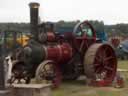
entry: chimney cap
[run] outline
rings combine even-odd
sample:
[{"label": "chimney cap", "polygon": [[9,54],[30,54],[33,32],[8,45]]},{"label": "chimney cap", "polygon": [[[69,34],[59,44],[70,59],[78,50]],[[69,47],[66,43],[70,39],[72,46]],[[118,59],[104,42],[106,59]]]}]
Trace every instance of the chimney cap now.
[{"label": "chimney cap", "polygon": [[37,8],[41,5],[40,4],[36,2],[32,2],[30,3],[29,4],[30,8]]}]

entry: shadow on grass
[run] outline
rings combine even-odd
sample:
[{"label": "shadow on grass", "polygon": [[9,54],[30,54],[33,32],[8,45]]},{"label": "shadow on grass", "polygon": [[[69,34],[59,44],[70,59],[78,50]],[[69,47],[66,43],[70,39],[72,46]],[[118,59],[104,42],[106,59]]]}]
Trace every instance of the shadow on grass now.
[{"label": "shadow on grass", "polygon": [[63,84],[65,84],[78,85],[86,85],[86,81],[84,80],[65,80],[64,79]]}]

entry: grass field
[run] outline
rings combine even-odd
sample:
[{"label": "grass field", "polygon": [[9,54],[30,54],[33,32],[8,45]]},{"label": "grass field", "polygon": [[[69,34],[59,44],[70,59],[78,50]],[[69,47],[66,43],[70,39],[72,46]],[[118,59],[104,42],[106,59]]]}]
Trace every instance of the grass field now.
[{"label": "grass field", "polygon": [[[53,90],[53,96],[128,96],[128,72],[122,72],[121,74],[125,76],[125,87],[123,88],[106,87],[94,87],[86,86],[84,81],[77,81],[63,82],[60,87],[60,88]],[[123,69],[124,69],[128,70],[128,61],[118,61],[118,68]]]}]

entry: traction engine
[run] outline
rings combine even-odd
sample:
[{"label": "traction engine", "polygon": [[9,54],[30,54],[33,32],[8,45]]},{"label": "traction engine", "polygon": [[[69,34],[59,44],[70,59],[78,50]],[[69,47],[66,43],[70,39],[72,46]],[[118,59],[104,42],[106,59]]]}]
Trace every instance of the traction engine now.
[{"label": "traction engine", "polygon": [[73,80],[77,79],[80,75],[84,75],[91,80],[94,84],[98,84],[101,80],[104,86],[110,85],[112,82],[115,76],[117,67],[117,62],[115,53],[112,47],[108,44],[97,43],[96,38],[96,33],[94,29],[91,24],[87,21],[81,22],[76,25],[73,30],[73,32],[66,32],[63,34],[59,34],[51,30],[47,30],[47,32],[41,31],[40,32],[41,27],[38,26],[38,10],[39,4],[37,3],[30,3],[31,27],[32,38],[29,41],[27,45],[26,45],[22,48],[17,49],[13,57],[14,62],[12,70],[12,75],[11,82],[18,80],[18,82],[22,82],[24,79],[25,83],[30,83],[31,78],[35,77],[36,81],[39,82],[47,81],[51,83],[56,87],[60,84],[63,79],[68,80]]}]

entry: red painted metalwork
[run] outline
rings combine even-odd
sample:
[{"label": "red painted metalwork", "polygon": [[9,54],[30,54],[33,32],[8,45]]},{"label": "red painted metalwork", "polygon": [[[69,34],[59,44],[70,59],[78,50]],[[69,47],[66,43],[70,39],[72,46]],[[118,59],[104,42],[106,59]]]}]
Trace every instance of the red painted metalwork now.
[{"label": "red painted metalwork", "polygon": [[[42,37],[45,37],[44,42],[41,43],[37,41],[32,41],[28,43],[28,45],[23,48],[22,52],[20,52],[19,56],[25,64],[24,66],[33,66],[33,69],[29,69],[34,73],[29,72],[27,73],[36,74],[33,72],[38,71],[36,72],[39,73],[43,71],[39,68],[44,68],[44,64],[52,63],[56,67],[55,70],[56,70],[55,74],[57,74],[57,77],[54,77],[54,80],[52,79],[54,87],[59,85],[61,80],[60,77],[62,77],[60,73],[62,72],[63,76],[66,77],[63,75],[67,75],[71,78],[76,78],[82,74],[84,74],[89,78],[91,78],[92,82],[93,83],[100,86],[103,85],[103,86],[110,85],[112,82],[116,73],[117,66],[117,62],[116,57],[114,51],[110,45],[106,44],[96,43],[96,33],[92,26],[88,21],[84,21],[84,22],[77,24],[74,29],[74,32],[61,35],[56,34],[52,32],[42,33]],[[43,62],[45,61],[49,61],[49,60],[53,62]],[[43,40],[40,36],[40,41]],[[46,79],[44,78],[42,77],[42,79]],[[24,50],[27,49],[27,51]],[[38,74],[36,76],[38,77]]]},{"label": "red painted metalwork", "polygon": [[114,48],[117,48],[119,45],[121,40],[117,37],[112,37],[110,41]]},{"label": "red painted metalwork", "polygon": [[48,60],[52,60],[56,62],[61,62],[62,63],[66,62],[70,60],[72,56],[72,47],[67,43],[61,43],[63,44],[59,44],[52,46],[48,45],[50,46],[47,46],[47,53],[46,51],[47,55],[46,59]]},{"label": "red painted metalwork", "polygon": [[[85,61],[86,67],[85,65],[85,73],[86,72],[88,77],[91,78],[95,78],[92,80],[92,84],[96,85],[97,86],[107,86],[113,83],[111,82],[113,81],[116,74],[117,66],[117,61],[114,51],[110,45],[106,44],[95,44],[93,45],[92,45],[85,55]],[[93,66],[93,69],[87,70],[89,69],[86,69],[87,68],[91,67],[89,66]],[[91,57],[86,57],[89,56]],[[91,74],[88,74],[89,73]]]},{"label": "red painted metalwork", "polygon": [[52,32],[48,32],[46,33],[47,35],[47,41],[50,42],[55,41],[55,37],[56,38],[54,33]]},{"label": "red painted metalwork", "polygon": [[55,67],[54,65],[56,73],[55,76],[56,74],[56,78],[54,78],[52,82],[53,84],[53,88],[56,88],[60,86],[62,79],[62,74],[59,67],[58,68],[58,64],[54,63]]},{"label": "red painted metalwork", "polygon": [[[35,65],[37,65],[36,67],[41,66],[41,62],[44,62],[45,60],[49,60],[56,63],[52,63],[54,66],[54,64],[58,64],[56,67],[60,68],[63,73],[63,75],[68,75],[70,78],[73,74],[74,76],[72,77],[76,77],[81,75],[82,74],[86,74],[86,76],[96,83],[95,84],[107,85],[111,84],[112,80],[113,80],[116,73],[117,63],[116,57],[114,51],[110,45],[106,44],[96,43],[96,32],[91,24],[87,21],[81,22],[77,24],[74,28],[73,32],[70,33],[72,34],[59,35],[53,32],[48,32],[52,30],[48,30],[47,32],[42,33],[42,34],[39,39],[40,42],[38,42],[37,33],[41,33],[33,30],[37,29],[38,14],[38,10],[35,10],[35,7],[31,6],[30,6],[32,14],[31,17],[36,19],[31,19],[31,24],[32,34],[35,38],[35,42],[30,42],[29,48],[29,52],[23,52],[26,53],[21,55],[24,56],[24,62],[30,64],[35,64],[33,68],[36,70]],[[59,80],[52,84],[55,85],[59,83]],[[32,3],[32,5],[37,5],[37,3]],[[62,76],[59,73],[58,77]],[[48,64],[46,62],[42,64]],[[52,28],[50,29],[53,29],[53,25]],[[33,59],[34,57],[35,61]],[[39,7],[38,5],[37,8]]]},{"label": "red painted metalwork", "polygon": [[[88,21],[84,21],[84,22],[81,23],[81,22],[76,25],[74,29],[74,36],[75,36],[77,37],[72,38],[74,39],[73,43],[74,41],[74,44],[79,52],[83,51],[82,50],[86,51],[90,45],[96,42],[96,32],[93,27]],[[85,26],[86,26],[91,30],[92,34],[92,36],[88,36],[87,31],[86,33],[87,29],[85,32],[84,27]],[[81,32],[81,36],[77,36],[76,35],[76,34],[78,30],[78,28]]]}]

